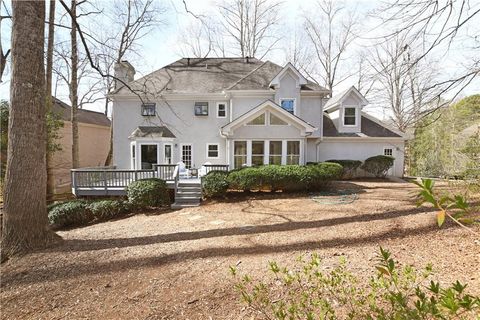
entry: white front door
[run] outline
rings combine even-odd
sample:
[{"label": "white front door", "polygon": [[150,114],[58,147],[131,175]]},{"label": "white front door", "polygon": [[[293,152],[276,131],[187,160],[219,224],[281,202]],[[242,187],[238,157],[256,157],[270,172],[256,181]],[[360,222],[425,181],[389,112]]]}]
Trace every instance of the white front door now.
[{"label": "white front door", "polygon": [[181,161],[186,165],[184,166],[188,169],[192,167],[192,152],[193,154],[192,145],[190,144],[182,144],[181,147]]}]

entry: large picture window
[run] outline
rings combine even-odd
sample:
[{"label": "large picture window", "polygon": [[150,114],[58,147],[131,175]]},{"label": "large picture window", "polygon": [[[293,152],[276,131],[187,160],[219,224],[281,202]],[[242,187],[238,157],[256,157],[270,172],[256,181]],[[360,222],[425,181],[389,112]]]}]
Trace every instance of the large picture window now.
[{"label": "large picture window", "polygon": [[356,124],[356,108],[354,107],[346,107],[344,110],[344,125],[353,126],[357,125]]},{"label": "large picture window", "polygon": [[282,141],[270,141],[269,146],[269,164],[281,165],[282,159]]},{"label": "large picture window", "polygon": [[286,164],[294,164],[296,165],[300,163],[300,142],[298,141],[287,141],[287,155]]},{"label": "large picture window", "polygon": [[264,149],[265,145],[264,141],[252,141],[252,166],[264,165]]},{"label": "large picture window", "polygon": [[235,141],[234,144],[234,168],[240,168],[247,164],[247,142],[245,141]]}]

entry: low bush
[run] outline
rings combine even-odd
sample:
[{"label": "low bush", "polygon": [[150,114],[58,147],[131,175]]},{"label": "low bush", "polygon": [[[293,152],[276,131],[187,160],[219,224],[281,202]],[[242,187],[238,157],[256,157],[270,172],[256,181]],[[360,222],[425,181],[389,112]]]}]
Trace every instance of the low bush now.
[{"label": "low bush", "polygon": [[96,220],[107,220],[112,218],[123,214],[129,212],[129,206],[126,202],[119,200],[98,200],[100,201],[95,201],[88,204],[88,209]]},{"label": "low bush", "polygon": [[348,270],[345,259],[341,259],[339,265],[330,270],[322,268],[319,255],[313,254],[307,261],[302,257],[293,269],[279,266],[275,261],[269,262],[271,277],[267,280],[258,281],[247,275],[240,276],[236,267],[229,267],[235,279],[235,287],[244,302],[252,309],[268,319],[357,319],[412,320],[435,319],[476,319],[480,311],[480,297],[466,293],[466,286],[458,281],[446,287],[430,279],[433,268],[429,265],[418,271],[408,264],[400,268],[387,250],[380,248],[379,261],[370,279],[355,276]]},{"label": "low bush", "polygon": [[327,182],[340,178],[342,171],[342,167],[334,163],[317,163],[319,164],[305,166],[295,165],[270,165],[255,167],[244,168],[240,170],[231,171],[227,178],[229,185],[231,189],[246,191],[261,190],[267,189],[274,191],[278,190],[289,191],[310,190],[324,186]]},{"label": "low bush", "polygon": [[166,183],[164,180],[153,178],[149,179],[138,180],[133,182],[128,186],[127,190],[127,194],[128,200],[132,206],[137,208],[154,207],[159,207],[169,205],[170,201],[169,194]]},{"label": "low bush", "polygon": [[48,215],[49,223],[55,227],[65,227],[86,224],[92,220],[92,215],[88,208],[88,202],[81,200],[72,200],[74,201],[69,201],[57,203],[49,206],[49,210]]},{"label": "low bush", "polygon": [[208,198],[225,196],[229,186],[228,180],[227,179],[228,173],[224,171],[212,171],[202,178],[202,183],[203,195]]},{"label": "low bush", "polygon": [[394,157],[382,155],[377,155],[366,159],[364,163],[361,167],[364,170],[372,174],[378,178],[384,178],[389,170],[393,165],[394,161]]},{"label": "low bush", "polygon": [[342,178],[347,179],[355,177],[356,170],[362,165],[362,161],[358,160],[328,160],[327,162],[331,163],[335,163],[339,164],[343,167],[343,171]]}]

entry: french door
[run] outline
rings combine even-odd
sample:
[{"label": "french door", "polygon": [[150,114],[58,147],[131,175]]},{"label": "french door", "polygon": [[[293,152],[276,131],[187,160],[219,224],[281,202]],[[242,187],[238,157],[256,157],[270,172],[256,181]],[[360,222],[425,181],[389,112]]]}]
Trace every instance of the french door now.
[{"label": "french door", "polygon": [[181,158],[183,163],[184,163],[186,168],[189,169],[192,167],[192,145],[190,144],[182,144],[181,149]]}]

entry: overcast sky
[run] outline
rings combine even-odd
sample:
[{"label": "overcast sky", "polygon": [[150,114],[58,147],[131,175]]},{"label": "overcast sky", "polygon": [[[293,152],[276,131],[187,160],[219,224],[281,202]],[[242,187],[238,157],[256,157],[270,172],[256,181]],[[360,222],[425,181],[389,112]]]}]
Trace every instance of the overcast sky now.
[{"label": "overcast sky", "polygon": [[[141,42],[141,57],[131,61],[137,71],[136,78],[151,72],[181,58],[181,51],[178,44],[178,37],[179,31],[195,19],[190,14],[186,13],[181,0],[169,0],[160,2],[167,10],[163,18],[165,23],[150,32]],[[377,7],[380,1],[346,1],[346,6],[356,11],[364,25],[362,36],[350,50],[350,54],[355,52],[363,46],[367,46],[371,43],[373,38],[383,31],[376,28],[376,22],[365,18],[369,12]],[[305,0],[300,1],[294,0],[284,0],[281,11],[282,18],[279,27],[284,37],[288,37],[296,28],[301,28],[301,18],[303,14],[311,9],[313,1]],[[438,57],[439,65],[444,73],[453,73],[462,61],[462,51],[468,47],[468,43],[450,48],[448,53]],[[189,10],[197,14],[201,14],[206,16],[213,15],[217,11],[216,0],[186,0]],[[276,50],[272,50],[265,58],[281,65],[285,64],[286,41],[282,41]],[[3,82],[0,86],[0,98],[9,100],[10,70],[8,66]],[[3,46],[8,48],[10,39],[10,25],[7,23],[2,25],[1,35]],[[468,95],[480,92],[480,81],[478,79],[464,90],[463,95]],[[103,111],[103,102],[94,103],[83,107],[97,111]],[[57,93],[58,97],[68,103],[68,92],[64,86]],[[353,77],[340,85],[336,90],[341,90],[356,83]],[[374,108],[367,108],[368,111],[381,118],[383,117],[382,111]],[[61,6],[57,5],[57,17],[63,13]],[[89,23],[86,17],[80,23]],[[349,59],[353,59],[351,54]],[[57,38],[62,39],[61,35]]]}]

